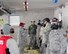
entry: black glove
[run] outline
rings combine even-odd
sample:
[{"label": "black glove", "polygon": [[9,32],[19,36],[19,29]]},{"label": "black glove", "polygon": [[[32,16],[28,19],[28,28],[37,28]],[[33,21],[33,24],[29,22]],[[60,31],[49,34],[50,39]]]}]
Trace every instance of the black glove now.
[{"label": "black glove", "polygon": [[47,47],[47,44],[45,44],[45,47]]},{"label": "black glove", "polygon": [[10,48],[6,48],[6,54],[10,54],[9,49]]}]

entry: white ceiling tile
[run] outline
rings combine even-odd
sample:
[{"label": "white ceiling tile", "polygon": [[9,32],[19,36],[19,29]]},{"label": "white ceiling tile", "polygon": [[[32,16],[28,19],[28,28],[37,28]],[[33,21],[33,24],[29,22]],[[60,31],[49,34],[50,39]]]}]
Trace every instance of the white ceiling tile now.
[{"label": "white ceiling tile", "polygon": [[[47,8],[53,8],[60,5],[61,4],[65,4],[63,3],[68,2],[68,0],[58,0],[60,1],[56,4],[52,3],[52,0],[27,0],[29,4],[28,3],[29,9],[39,9],[44,8],[42,9]],[[1,1],[5,2],[4,3],[4,5],[5,5],[11,9],[15,9],[16,10],[17,9],[22,10],[20,9],[24,10],[23,3],[25,0],[0,0]]]}]

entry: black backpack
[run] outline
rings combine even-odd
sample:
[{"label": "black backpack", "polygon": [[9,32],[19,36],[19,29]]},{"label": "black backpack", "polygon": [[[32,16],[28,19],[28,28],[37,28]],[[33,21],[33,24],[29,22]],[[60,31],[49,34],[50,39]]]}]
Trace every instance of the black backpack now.
[{"label": "black backpack", "polygon": [[6,54],[10,54],[9,49],[10,48],[6,48]]}]

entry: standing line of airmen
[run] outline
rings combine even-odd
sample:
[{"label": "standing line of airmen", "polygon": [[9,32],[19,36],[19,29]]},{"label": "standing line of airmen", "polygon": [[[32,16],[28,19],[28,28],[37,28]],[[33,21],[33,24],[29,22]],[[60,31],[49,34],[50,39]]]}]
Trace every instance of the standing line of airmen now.
[{"label": "standing line of airmen", "polygon": [[[51,23],[50,23],[50,19],[49,18],[46,18],[44,19],[42,24],[40,24],[40,20],[38,24],[38,27],[35,25],[35,21],[31,22],[32,24],[29,26],[29,35],[30,35],[31,39],[30,39],[30,44],[33,47],[33,50],[35,48],[35,45],[39,47],[40,51],[42,52],[42,54],[66,54],[66,50],[67,50],[67,38],[66,38],[66,33],[65,30],[62,28],[61,22],[59,22],[57,18],[53,18]],[[37,33],[37,36],[36,36],[36,33]],[[38,29],[38,31],[36,31]],[[41,42],[39,40],[41,40]],[[37,40],[38,40],[38,41]],[[36,44],[37,44],[37,45]]]},{"label": "standing line of airmen", "polygon": [[[28,29],[28,35],[24,35],[26,34],[26,33],[24,29],[24,25],[22,22],[20,25],[20,35],[21,35],[19,40],[21,41],[19,41],[20,53],[22,54],[22,50],[24,50],[25,45],[27,41],[25,41],[26,37],[27,36],[29,35],[30,39],[30,44],[29,42],[31,48],[32,46],[32,49],[39,49],[39,51],[43,54],[66,54],[67,48],[67,42],[66,33],[64,29],[62,27],[61,22],[59,22],[57,18],[53,18],[51,23],[49,18],[45,18],[43,21],[43,23],[40,23],[40,19],[37,27],[36,23],[35,25],[35,21],[31,21],[31,24]],[[29,47],[29,49],[30,49],[30,48]]]}]

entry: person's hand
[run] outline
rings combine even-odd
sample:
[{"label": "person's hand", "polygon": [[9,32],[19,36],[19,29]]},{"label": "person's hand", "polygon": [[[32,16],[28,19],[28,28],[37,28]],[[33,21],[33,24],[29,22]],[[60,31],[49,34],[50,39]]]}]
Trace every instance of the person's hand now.
[{"label": "person's hand", "polygon": [[41,39],[41,37],[38,38]]},{"label": "person's hand", "polygon": [[29,37],[30,37],[29,33],[28,36]]},{"label": "person's hand", "polygon": [[45,44],[45,47],[47,47],[47,44]]}]

